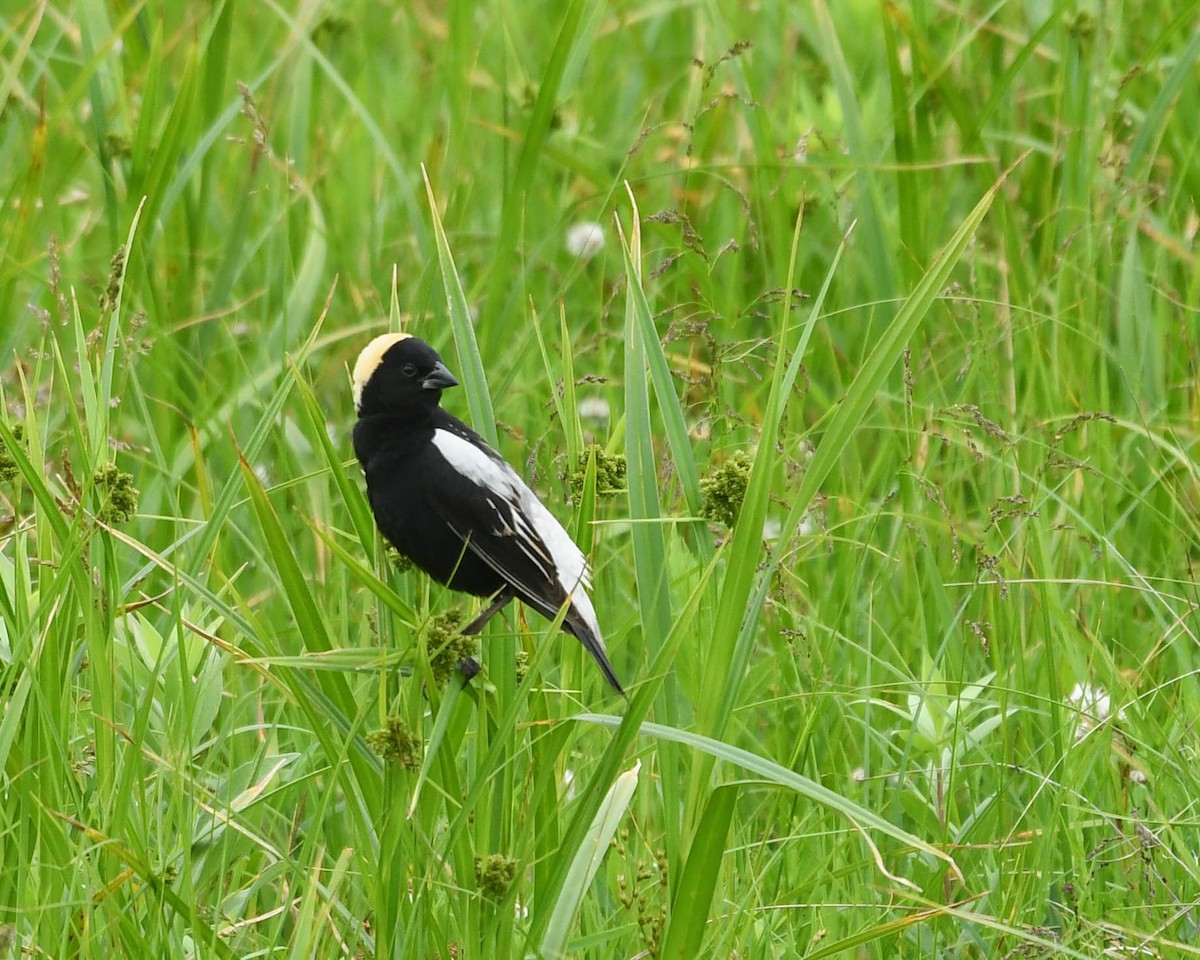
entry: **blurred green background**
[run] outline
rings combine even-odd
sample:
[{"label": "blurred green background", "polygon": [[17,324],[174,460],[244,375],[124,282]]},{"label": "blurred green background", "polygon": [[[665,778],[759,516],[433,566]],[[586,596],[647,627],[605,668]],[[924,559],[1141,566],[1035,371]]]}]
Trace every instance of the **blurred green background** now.
[{"label": "blurred green background", "polygon": [[[305,3],[79,1],[6,6],[0,33],[0,956],[850,957],[1189,956],[1200,953],[1197,814],[1200,273],[1197,269],[1200,4],[1079,2]],[[444,403],[497,443],[593,557],[596,607],[631,700],[614,697],[573,640],[514,610],[488,627],[475,684],[447,678],[450,611],[475,608],[390,562],[374,531],[352,455],[348,366],[370,336],[401,328],[433,342],[465,385]]]}]

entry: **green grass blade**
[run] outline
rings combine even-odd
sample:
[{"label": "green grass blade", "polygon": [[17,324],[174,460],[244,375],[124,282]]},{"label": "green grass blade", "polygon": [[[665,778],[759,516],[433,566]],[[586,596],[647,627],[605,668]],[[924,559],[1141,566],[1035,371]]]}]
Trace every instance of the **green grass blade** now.
[{"label": "green grass blade", "polygon": [[[622,717],[609,718],[618,728],[573,809],[559,847],[562,853],[549,871],[549,880],[536,891],[539,902],[558,902],[576,851],[580,849],[597,815],[601,801],[618,777],[622,767],[639,734],[640,728],[667,679],[671,667],[684,641],[693,635],[697,624],[697,613],[719,559],[714,558],[704,570],[687,601],[678,612],[672,629],[649,666],[649,678],[637,686]],[[549,911],[538,910],[530,919],[525,949],[529,950],[540,943],[550,918]]]},{"label": "green grass blade", "polygon": [[[632,530],[638,597],[647,652],[653,658],[669,633],[672,620],[671,600],[666,579],[667,566],[663,527],[654,522],[663,516],[656,479],[657,475],[648,389],[645,372],[647,365],[645,340],[639,330],[635,297],[627,299],[624,336],[627,480],[630,518],[635,521]],[[627,278],[631,290],[637,289],[640,282],[641,241],[638,214],[635,205],[628,245],[621,236],[626,249]]]},{"label": "green grass blade", "polygon": [[398,596],[392,587],[377,576],[372,569],[362,562],[359,557],[342,545],[333,533],[323,528],[314,526],[313,530],[328,547],[356,581],[364,586],[388,608],[406,623],[414,626],[420,620],[416,612]]},{"label": "green grass blade", "polygon": [[880,192],[871,167],[876,159],[865,130],[862,113],[840,38],[834,26],[826,0],[814,0],[813,11],[821,41],[820,46],[831,74],[843,115],[844,129],[849,153],[857,166],[854,178],[861,211],[859,217],[863,224],[864,241],[877,300],[886,300],[894,296],[895,284],[891,245],[887,239]]},{"label": "green grass blade", "polygon": [[497,446],[496,422],[484,368],[465,295],[441,220],[432,186],[423,166],[423,174],[448,310],[459,358],[460,376],[467,398],[473,427],[491,446]]},{"label": "green grass blade", "polygon": [[641,765],[639,761],[629,770],[620,775],[606,794],[583,842],[576,850],[564,883],[550,912],[550,918],[540,945],[540,955],[556,959],[565,956],[565,945],[572,921],[591,885],[604,857],[636,791]]},{"label": "green grass blade", "polygon": [[375,539],[375,528],[369,505],[360,487],[350,476],[346,467],[334,446],[326,427],[327,422],[314,394],[296,366],[290,363],[290,368],[301,402],[308,437],[321,452],[324,461],[351,519],[354,531],[363,549],[369,556],[374,549]]},{"label": "green grass blade", "polygon": [[[961,874],[953,858],[944,851],[887,820],[877,813],[836,793],[823,785],[770,760],[724,742],[687,731],[650,722],[639,724],[642,736],[686,745],[717,759],[759,775],[774,783],[787,788],[814,802],[829,807],[847,818],[859,829],[866,827],[891,837],[912,848],[933,856],[947,864],[957,876]],[[594,714],[579,714],[575,720],[617,729],[621,722],[618,718]]]},{"label": "green grass blade", "polygon": [[[0,75],[0,104],[6,104],[21,72],[21,68],[28,57],[49,4],[48,0],[44,0],[40,4],[29,8],[31,15],[20,40],[8,58],[4,70]],[[6,49],[8,49],[9,35],[17,29],[17,24],[10,24],[4,35],[0,37]]]},{"label": "green grass blade", "polygon": [[982,222],[1001,187],[1020,161],[1019,160],[995,181],[955,231],[882,335],[866,359],[832,418],[803,477],[780,539],[785,540],[795,529],[813,497],[829,474],[882,387],[889,373],[899,360],[906,344],[930,311],[967,246]]},{"label": "green grass blade", "polygon": [[676,888],[664,937],[661,957],[685,960],[699,956],[725,849],[726,842],[740,790],[740,784],[734,783],[717,787],[709,798],[690,847],[684,871]]},{"label": "green grass blade", "polygon": [[1156,146],[1160,139],[1174,103],[1188,84],[1195,84],[1196,61],[1200,59],[1200,30],[1195,29],[1195,6],[1193,2],[1191,39],[1175,60],[1171,70],[1159,90],[1136,134],[1130,147],[1127,175],[1133,178],[1145,177]]},{"label": "green grass blade", "polygon": [[297,627],[307,649],[312,652],[326,652],[332,649],[329,631],[308,587],[307,578],[302,570],[277,514],[251,465],[243,457],[241,464],[251,506],[261,526],[281,583],[296,619]]},{"label": "green grass blade", "polygon": [[[762,540],[760,531],[765,520],[771,488],[774,459],[770,444],[761,444],[756,455],[748,487],[728,551],[729,571],[722,586],[716,624],[706,663],[708,676],[707,687],[714,695],[704,700],[712,710],[700,712],[715,736],[723,735],[729,723],[742,683],[770,581],[770,574],[762,572],[754,583]],[[852,225],[834,255],[787,366],[783,368],[784,350],[779,352],[762,435],[776,435],[817,322],[823,315],[824,306],[847,244]],[[791,262],[795,263],[802,221],[798,219],[793,232]],[[693,792],[699,789],[708,772],[702,765],[693,778]],[[788,312],[786,308],[779,341],[786,345]],[[781,536],[774,557],[787,541]]]},{"label": "green grass blade", "polygon": [[511,283],[511,267],[522,233],[527,206],[540,160],[552,128],[563,78],[577,39],[584,12],[588,5],[581,0],[571,0],[562,13],[557,37],[545,71],[538,86],[536,99],[525,130],[515,170],[505,192],[495,255],[490,267],[487,302],[489,309],[499,314],[506,297],[504,291]]},{"label": "green grass blade", "polygon": [[[676,391],[664,349],[656,328],[648,299],[642,285],[640,265],[634,264],[629,246],[622,244],[628,287],[629,309],[636,335],[641,337],[645,360],[648,365],[659,412],[662,417],[676,473],[683,493],[687,511],[692,517],[701,517],[703,510],[703,499],[700,489],[698,472],[681,401]],[[693,541],[705,561],[712,555],[712,542],[705,521],[697,520],[689,524]],[[632,189],[626,184],[634,219],[640,216]]]}]

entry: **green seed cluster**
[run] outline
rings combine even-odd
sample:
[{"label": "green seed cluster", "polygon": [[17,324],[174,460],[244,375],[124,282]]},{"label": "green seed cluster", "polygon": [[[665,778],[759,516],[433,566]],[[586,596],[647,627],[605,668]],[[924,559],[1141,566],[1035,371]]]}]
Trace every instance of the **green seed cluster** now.
[{"label": "green seed cluster", "polygon": [[405,573],[413,569],[412,561],[407,557],[399,552],[394,546],[387,545],[385,549],[385,556],[388,561],[398,573]]},{"label": "green seed cluster", "polygon": [[703,510],[705,517],[730,527],[734,525],[744,499],[753,463],[748,453],[739,450],[723,464],[700,481],[704,502]]},{"label": "green seed cluster", "polygon": [[[17,478],[19,471],[15,460],[5,444],[0,440],[0,482],[11,482]],[[11,428],[15,440],[19,442],[23,441],[23,426],[19,424]]]},{"label": "green seed cluster", "polygon": [[490,854],[484,858],[476,858],[475,864],[476,882],[483,893],[491,899],[499,900],[504,897],[514,880],[516,873],[516,860],[501,854]]},{"label": "green seed cluster", "polygon": [[478,644],[475,636],[459,634],[458,630],[462,617],[461,611],[455,608],[432,618],[427,629],[428,647],[430,654],[430,663],[435,682],[439,686],[443,686],[457,670],[461,662],[478,654]]},{"label": "green seed cluster", "polygon": [[398,764],[408,770],[417,770],[421,765],[421,741],[399,716],[390,716],[385,727],[367,734],[365,739],[370,747],[387,762]]},{"label": "green seed cluster", "polygon": [[594,455],[596,464],[596,495],[600,498],[608,498],[626,491],[627,462],[624,454],[609,454],[598,444],[590,444],[583,452],[579,468],[570,476],[570,483],[573,499],[578,500],[583,491],[589,458]]},{"label": "green seed cluster", "polygon": [[122,471],[113,463],[109,463],[97,470],[92,478],[96,486],[100,506],[97,511],[98,518],[105,524],[116,525],[126,522],[133,517],[137,509],[139,492],[133,483],[133,476],[129,473]]}]

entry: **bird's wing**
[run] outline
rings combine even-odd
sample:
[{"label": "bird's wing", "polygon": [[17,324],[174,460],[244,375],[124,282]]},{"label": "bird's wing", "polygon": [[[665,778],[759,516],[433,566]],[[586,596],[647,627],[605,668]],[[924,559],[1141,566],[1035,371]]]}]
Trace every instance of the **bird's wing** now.
[{"label": "bird's wing", "polygon": [[566,599],[571,597],[596,632],[595,617],[585,591],[590,584],[586,560],[565,530],[509,465],[467,430],[438,425],[432,443],[460,480],[438,491],[442,517],[464,544],[541,612],[553,617]]},{"label": "bird's wing", "polygon": [[624,690],[606,654],[602,633],[588,593],[590,578],[586,558],[561,525],[508,464],[464,424],[449,417],[434,429],[433,446],[452,469],[446,473],[455,480],[437,493],[442,518],[471,551],[501,576],[529,604],[553,620],[565,602],[571,602],[562,627],[575,635],[595,659],[609,683],[621,694]]}]

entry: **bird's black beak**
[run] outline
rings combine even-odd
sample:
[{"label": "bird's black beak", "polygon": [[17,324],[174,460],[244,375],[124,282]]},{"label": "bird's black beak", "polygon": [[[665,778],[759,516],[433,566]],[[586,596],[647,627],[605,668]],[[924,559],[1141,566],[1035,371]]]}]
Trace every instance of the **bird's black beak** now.
[{"label": "bird's black beak", "polygon": [[427,390],[437,390],[457,386],[459,382],[442,362],[438,361],[431,372],[422,380],[422,387]]}]

